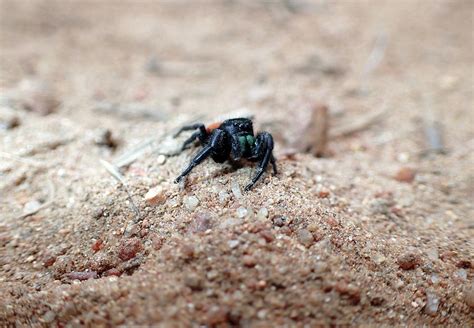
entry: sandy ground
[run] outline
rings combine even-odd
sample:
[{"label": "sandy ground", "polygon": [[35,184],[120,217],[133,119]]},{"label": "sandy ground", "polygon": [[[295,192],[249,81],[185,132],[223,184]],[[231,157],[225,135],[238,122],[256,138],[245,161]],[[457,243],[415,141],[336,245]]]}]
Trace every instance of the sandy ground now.
[{"label": "sandy ground", "polygon": [[[116,325],[286,327],[392,325],[473,327],[474,228],[473,7],[472,1],[277,1],[264,3],[232,0],[183,2],[47,1],[0,1],[0,326],[112,326]],[[208,162],[196,168],[183,185],[171,183],[196,150],[185,151],[178,156],[167,156],[185,136],[175,141],[168,136],[180,126],[193,121],[212,122],[219,118],[253,114],[256,129],[270,131],[275,138],[279,175],[266,174],[251,192],[242,192],[254,169],[250,166],[235,167]],[[332,133],[326,158],[299,153],[288,157],[287,152],[302,136],[313,102],[328,104]],[[425,131],[441,135],[444,154],[432,152]],[[380,119],[355,133],[340,132],[376,113]],[[125,188],[101,164],[100,159],[119,167]],[[153,205],[144,198],[151,188],[157,190]]]}]

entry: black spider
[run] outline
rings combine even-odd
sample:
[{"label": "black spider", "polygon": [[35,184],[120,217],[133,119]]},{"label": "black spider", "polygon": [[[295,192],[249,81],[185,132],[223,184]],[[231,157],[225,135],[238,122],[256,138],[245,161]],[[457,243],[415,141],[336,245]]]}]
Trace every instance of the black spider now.
[{"label": "black spider", "polygon": [[212,124],[206,128],[202,123],[195,124],[182,127],[175,135],[175,138],[184,131],[199,129],[191,135],[183,144],[182,151],[197,139],[204,146],[194,157],[184,171],[174,180],[177,184],[182,178],[190,173],[192,169],[209,156],[217,163],[222,163],[228,160],[236,162],[243,158],[255,162],[259,161],[254,178],[251,181],[245,188],[246,191],[250,190],[262,175],[270,162],[273,168],[274,174],[278,173],[275,160],[272,151],[274,146],[272,135],[267,132],[261,132],[254,136],[252,121],[246,118],[235,118]]}]

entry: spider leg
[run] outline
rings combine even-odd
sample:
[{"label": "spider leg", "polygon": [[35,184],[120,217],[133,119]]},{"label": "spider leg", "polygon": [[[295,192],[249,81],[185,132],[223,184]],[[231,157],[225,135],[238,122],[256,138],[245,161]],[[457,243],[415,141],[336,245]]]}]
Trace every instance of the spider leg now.
[{"label": "spider leg", "polygon": [[187,125],[180,128],[173,136],[175,138],[179,136],[182,132],[187,131],[199,129],[199,130],[201,133],[202,134],[207,135],[207,132],[205,127],[204,124],[200,123],[196,123],[196,124]]},{"label": "spider leg", "polygon": [[188,165],[179,176],[175,179],[174,183],[179,183],[183,177],[189,174],[193,168],[200,164],[204,160],[211,155],[212,152],[218,149],[222,140],[224,136],[224,131],[217,129],[212,132],[211,139],[208,145],[207,145],[198,152]]},{"label": "spider leg", "polygon": [[256,172],[254,177],[251,181],[245,188],[246,191],[250,190],[254,185],[258,181],[265,171],[270,161],[272,160],[272,165],[275,172],[276,166],[275,161],[272,154],[273,146],[273,138],[269,133],[263,132],[257,135],[257,141],[256,150],[260,153],[254,154],[255,158],[261,158],[261,159],[257,167]]},{"label": "spider leg", "polygon": [[174,137],[175,137],[179,136],[182,132],[186,131],[199,129],[199,130],[193,133],[183,144],[181,148],[181,150],[185,150],[188,146],[189,145],[197,139],[199,139],[203,144],[208,136],[208,133],[205,127],[202,123],[196,123],[196,124],[184,126],[176,133],[175,133]]},{"label": "spider leg", "polygon": [[277,170],[276,161],[273,155],[273,153],[270,158],[270,161],[272,165],[273,169],[273,172],[275,176],[278,172]]},{"label": "spider leg", "polygon": [[186,140],[184,142],[181,148],[181,150],[184,150],[192,143],[200,136],[201,132],[202,131],[196,131]]}]

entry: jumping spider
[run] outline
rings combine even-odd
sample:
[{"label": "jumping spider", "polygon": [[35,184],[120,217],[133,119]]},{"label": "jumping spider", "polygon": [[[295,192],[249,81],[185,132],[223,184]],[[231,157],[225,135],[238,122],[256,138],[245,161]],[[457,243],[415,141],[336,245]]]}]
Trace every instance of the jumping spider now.
[{"label": "jumping spider", "polygon": [[198,129],[183,143],[182,150],[184,150],[197,139],[203,147],[194,157],[189,164],[179,176],[175,179],[175,183],[180,182],[182,178],[189,174],[194,167],[198,165],[209,156],[217,163],[222,163],[229,159],[232,162],[237,162],[243,158],[253,162],[259,161],[254,178],[251,181],[245,188],[246,191],[250,190],[259,179],[265,171],[269,163],[272,164],[274,175],[277,171],[276,162],[272,152],[274,144],[272,135],[267,132],[261,132],[254,136],[252,121],[246,118],[235,118],[212,124],[206,128],[204,124],[200,123],[184,126],[173,136],[176,137],[185,131]]}]

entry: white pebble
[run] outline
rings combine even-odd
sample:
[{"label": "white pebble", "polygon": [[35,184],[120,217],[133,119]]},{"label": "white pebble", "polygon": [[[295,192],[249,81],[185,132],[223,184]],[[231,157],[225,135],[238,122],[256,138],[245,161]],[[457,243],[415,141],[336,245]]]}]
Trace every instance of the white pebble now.
[{"label": "white pebble", "polygon": [[243,197],[241,191],[239,184],[237,182],[233,182],[231,187],[232,191],[233,194],[236,199],[241,199]]},{"label": "white pebble", "polygon": [[467,278],[467,271],[464,269],[459,269],[456,273],[457,276],[463,280],[466,280]]},{"label": "white pebble", "polygon": [[161,165],[165,163],[166,161],[166,156],[162,155],[159,155],[157,158],[157,164]]},{"label": "white pebble", "polygon": [[436,294],[429,292],[427,292],[426,297],[427,297],[427,301],[426,305],[425,310],[428,314],[434,314],[437,312],[440,300]]},{"label": "white pebble", "polygon": [[218,198],[219,196],[219,201],[221,204],[225,204],[229,199],[230,197],[229,193],[225,192],[227,191],[221,190],[219,193]]},{"label": "white pebble", "polygon": [[236,248],[240,243],[239,240],[229,240],[228,242],[228,246],[232,249]]},{"label": "white pebble", "polygon": [[261,219],[267,218],[269,213],[268,212],[267,208],[264,207],[262,208],[258,211],[257,216],[260,220]]},{"label": "white pebble", "polygon": [[440,280],[438,275],[437,274],[433,274],[431,277],[431,280],[433,284],[437,284]]},{"label": "white pebble", "polygon": [[164,195],[162,186],[157,186],[153,188],[152,188],[145,194],[144,198],[147,205],[151,205],[152,206],[164,203],[166,199],[165,195]]},{"label": "white pebble", "polygon": [[243,218],[247,216],[248,212],[248,210],[247,209],[243,207],[239,207],[236,212],[238,217],[241,218]]},{"label": "white pebble", "polygon": [[193,211],[198,205],[199,204],[199,200],[197,197],[193,196],[186,196],[183,201],[185,206],[189,211]]},{"label": "white pebble", "polygon": [[41,203],[36,200],[35,200],[27,202],[24,206],[24,212],[27,213],[35,211],[41,206]]}]

